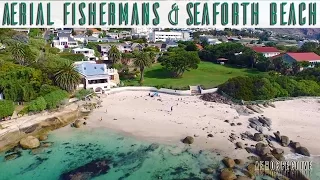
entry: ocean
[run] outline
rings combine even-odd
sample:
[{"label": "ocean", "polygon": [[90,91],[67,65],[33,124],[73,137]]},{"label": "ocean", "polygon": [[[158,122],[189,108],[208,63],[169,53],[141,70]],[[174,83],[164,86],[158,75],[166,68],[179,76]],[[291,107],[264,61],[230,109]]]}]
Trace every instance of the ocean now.
[{"label": "ocean", "polygon": [[[212,176],[202,172],[206,168],[217,169],[222,167],[221,160],[223,157],[211,151],[205,151],[193,149],[188,146],[181,146],[159,144],[138,140],[134,138],[124,136],[106,129],[74,129],[68,128],[68,130],[60,130],[54,131],[49,134],[49,139],[45,142],[52,142],[52,146],[34,151],[26,150],[21,150],[21,156],[13,160],[5,161],[5,152],[0,155],[0,180],[55,180],[62,179],[62,174],[70,171],[98,159],[106,159],[110,168],[105,174],[92,178],[95,180],[153,180],[157,179],[170,180],[190,180],[217,179],[215,175],[219,174],[214,171]],[[317,162],[313,164],[312,179],[316,180],[320,179],[320,157],[313,157]],[[289,158],[297,158],[295,155]]]}]

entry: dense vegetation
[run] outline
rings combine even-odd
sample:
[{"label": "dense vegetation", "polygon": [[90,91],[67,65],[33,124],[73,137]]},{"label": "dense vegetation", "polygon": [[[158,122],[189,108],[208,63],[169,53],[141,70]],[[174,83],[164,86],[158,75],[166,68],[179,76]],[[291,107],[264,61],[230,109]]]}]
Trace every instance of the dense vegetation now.
[{"label": "dense vegetation", "polygon": [[8,116],[12,115],[12,114],[14,110],[14,105],[13,101],[7,100],[3,100],[1,101],[0,102],[0,119],[1,119]]},{"label": "dense vegetation", "polygon": [[[288,76],[273,74],[273,75],[261,77],[260,76],[244,77],[238,77],[230,79],[225,83],[219,86],[219,90],[236,99],[241,100],[249,101],[256,100],[266,100],[274,98],[283,97],[313,96],[320,96],[320,83],[316,81],[308,79],[304,79],[302,75],[298,77]],[[308,75],[305,77],[312,77],[312,75]]]},{"label": "dense vegetation", "polygon": [[[55,108],[59,106],[62,100],[69,96],[67,91],[71,93],[74,92],[76,86],[79,83],[80,77],[76,70],[71,66],[72,62],[78,60],[83,57],[83,55],[73,54],[66,52],[60,54],[58,49],[50,47],[43,39],[36,39],[42,36],[42,32],[38,29],[33,29],[29,35],[30,36],[8,29],[0,29],[0,41],[7,48],[0,50],[0,93],[2,93],[6,101],[0,101],[1,103],[10,101],[11,102],[27,102],[28,105],[24,108],[24,112],[37,112],[42,110]],[[11,115],[14,109],[10,106],[6,109],[0,107],[0,114],[6,116]]]}]

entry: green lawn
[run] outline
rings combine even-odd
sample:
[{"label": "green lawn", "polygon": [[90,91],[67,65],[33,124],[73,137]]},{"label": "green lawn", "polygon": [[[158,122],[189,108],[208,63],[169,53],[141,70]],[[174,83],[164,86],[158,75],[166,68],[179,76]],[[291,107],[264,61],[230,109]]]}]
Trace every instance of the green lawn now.
[{"label": "green lawn", "polygon": [[[159,64],[155,64],[151,67],[146,69],[145,74],[144,86],[160,86],[170,88],[181,89],[188,88],[189,85],[201,85],[207,88],[212,88],[223,83],[229,79],[233,77],[240,76],[253,75],[262,73],[258,71],[245,68],[241,68],[229,67],[225,65],[216,64],[209,62],[200,62],[198,69],[185,72],[182,78],[174,78],[170,77],[168,72]],[[138,85],[138,78],[134,80],[123,80],[125,85]]]}]

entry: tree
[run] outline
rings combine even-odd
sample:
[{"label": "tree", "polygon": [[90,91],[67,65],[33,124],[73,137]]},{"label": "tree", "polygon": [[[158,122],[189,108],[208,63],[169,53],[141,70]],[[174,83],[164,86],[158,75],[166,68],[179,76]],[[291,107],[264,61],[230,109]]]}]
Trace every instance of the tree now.
[{"label": "tree", "polygon": [[143,83],[144,79],[144,72],[145,68],[151,66],[152,62],[150,52],[134,52],[134,65],[140,69],[140,78],[139,82],[142,83]]},{"label": "tree", "polygon": [[173,53],[167,55],[162,58],[162,62],[161,65],[165,67],[164,68],[171,72],[174,77],[181,77],[185,71],[188,71],[192,69],[197,69],[200,62],[200,59],[197,53],[197,52],[181,50],[178,50]]},{"label": "tree", "polygon": [[77,72],[74,66],[70,61],[63,66],[60,66],[54,75],[54,83],[61,88],[69,92],[72,92],[76,89],[79,84],[81,80],[80,74]]},{"label": "tree", "polygon": [[89,29],[89,30],[86,31],[86,35],[88,36],[92,36],[93,32],[93,31]]},{"label": "tree", "polygon": [[121,54],[117,47],[114,45],[112,45],[108,53],[108,57],[110,61],[111,60],[114,64],[115,63],[120,60],[121,56]]},{"label": "tree", "polygon": [[13,101],[7,100],[1,100],[0,103],[0,120],[5,117],[10,116],[13,114],[14,110],[14,105]]},{"label": "tree", "polygon": [[17,43],[13,44],[10,48],[10,51],[15,61],[21,65],[24,65],[25,63],[25,58],[26,52],[25,45],[21,43]]}]

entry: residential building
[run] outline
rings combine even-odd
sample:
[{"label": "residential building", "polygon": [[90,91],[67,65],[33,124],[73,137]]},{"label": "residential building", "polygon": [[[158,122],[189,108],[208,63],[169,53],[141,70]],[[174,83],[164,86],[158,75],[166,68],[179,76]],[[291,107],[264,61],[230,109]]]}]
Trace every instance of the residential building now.
[{"label": "residential building", "polygon": [[83,34],[78,34],[74,36],[73,35],[74,40],[84,43],[86,41],[87,37],[87,35]]},{"label": "residential building", "polygon": [[56,37],[54,38],[52,42],[52,46],[58,48],[62,50],[62,49],[67,48],[71,48],[78,47],[78,42],[70,36],[72,35],[68,33],[58,33]]},{"label": "residential building", "polygon": [[120,42],[118,41],[120,40],[109,37],[102,37],[104,38],[100,38],[99,41],[100,42],[113,42],[111,43]]},{"label": "residential building", "polygon": [[86,38],[85,41],[86,42],[100,42],[100,39],[96,37],[92,36],[90,36]]},{"label": "residential building", "polygon": [[83,54],[85,57],[90,58],[94,58],[95,60],[94,52],[95,54],[94,50],[87,48],[81,48],[83,47],[79,48],[72,49],[72,52],[75,54]]},{"label": "residential building", "polygon": [[218,39],[211,35],[201,35],[200,34],[199,39],[201,42],[205,41],[209,43],[207,44],[214,45],[218,44],[222,43],[222,42],[218,40]]},{"label": "residential building", "polygon": [[85,28],[73,28],[74,33],[78,34],[77,35],[81,34],[85,34],[87,31],[87,29]]},{"label": "residential building", "polygon": [[167,41],[167,42],[162,44],[160,49],[163,53],[163,51],[167,51],[168,48],[173,47],[178,47],[178,44],[172,41]]},{"label": "residential building", "polygon": [[169,40],[180,41],[178,40],[185,41],[190,40],[190,32],[186,31],[168,31],[170,32],[162,31],[152,31],[154,32],[150,33],[149,40],[152,42],[162,41],[165,42]]},{"label": "residential building", "polygon": [[316,54],[313,52],[302,52],[300,53],[287,53],[282,56],[283,60],[291,64],[294,62],[302,62],[306,61],[310,63],[311,64],[310,67],[314,67],[315,64],[320,63],[320,56]]},{"label": "residential building", "polygon": [[19,28],[17,29],[12,29],[15,31],[24,33],[29,34],[30,30],[30,28]]},{"label": "residential building", "polygon": [[75,67],[82,77],[81,83],[78,88],[91,89],[96,93],[102,93],[105,91],[109,90],[113,87],[116,87],[120,82],[119,75],[116,69],[109,69],[106,64],[98,64],[94,61],[82,61],[78,62],[75,62]]},{"label": "residential building", "polygon": [[92,36],[98,38],[100,37],[101,31],[98,30],[94,28],[92,28],[88,29],[92,31]]},{"label": "residential building", "polygon": [[253,50],[258,53],[262,53],[265,57],[269,58],[270,57],[276,56],[280,54],[280,52],[277,48],[273,47],[260,47],[254,46],[256,47],[251,47],[252,49]]}]

